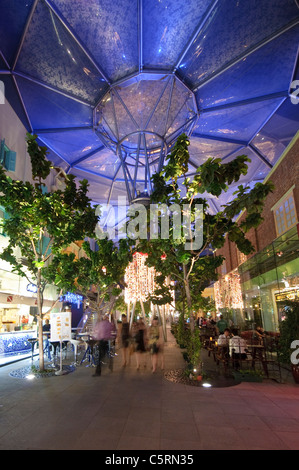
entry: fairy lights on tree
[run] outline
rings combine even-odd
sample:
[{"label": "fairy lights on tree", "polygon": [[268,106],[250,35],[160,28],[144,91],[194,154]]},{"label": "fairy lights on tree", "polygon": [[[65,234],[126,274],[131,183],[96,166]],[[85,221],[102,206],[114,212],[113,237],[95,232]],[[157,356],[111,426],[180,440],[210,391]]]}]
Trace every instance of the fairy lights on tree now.
[{"label": "fairy lights on tree", "polygon": [[155,269],[147,267],[145,263],[146,263],[147,254],[137,252],[133,254],[133,261],[129,263],[126,269],[125,277],[125,281],[127,286],[125,289],[125,301],[127,304],[132,303],[139,301],[145,302],[150,294],[152,294],[155,288]]},{"label": "fairy lights on tree", "polygon": [[[157,287],[156,278],[157,274],[155,267],[149,267],[145,264],[148,257],[147,253],[135,252],[133,255],[133,259],[126,268],[125,277],[126,288],[124,294],[125,302],[129,308],[138,302],[140,302],[143,311],[143,303],[147,302],[154,293]],[[163,315],[167,316],[174,313],[175,296],[173,282],[169,282],[173,287],[171,290],[173,296],[171,304],[161,305],[160,307]],[[154,311],[154,306],[152,303],[152,310]],[[158,304],[155,308],[159,309]]]},{"label": "fairy lights on tree", "polygon": [[223,277],[218,281],[214,285],[216,309],[229,308],[236,308],[243,309],[244,307],[241,288],[240,275],[236,271],[228,274]]}]

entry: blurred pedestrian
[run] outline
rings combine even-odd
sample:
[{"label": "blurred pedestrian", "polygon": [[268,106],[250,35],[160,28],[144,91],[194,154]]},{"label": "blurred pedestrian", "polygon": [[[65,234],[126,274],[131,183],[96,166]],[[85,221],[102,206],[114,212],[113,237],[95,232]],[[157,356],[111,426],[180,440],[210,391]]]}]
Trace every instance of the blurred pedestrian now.
[{"label": "blurred pedestrian", "polygon": [[[146,352],[147,338],[147,333],[145,324],[142,318],[139,318],[137,322],[136,330],[134,338],[135,340],[136,367],[139,371],[141,359],[145,352]],[[146,367],[146,362],[144,362],[144,367]]]},{"label": "blurred pedestrian", "polygon": [[50,337],[51,326],[50,323],[49,319],[47,319],[46,318],[45,323],[43,326],[43,349],[47,351],[48,359],[49,360],[51,360],[50,345],[49,341]]},{"label": "blurred pedestrian", "polygon": [[162,328],[159,326],[157,317],[154,317],[151,325],[149,329],[149,341],[150,351],[152,363],[152,373],[156,372],[157,367],[158,363],[158,354],[160,354],[162,360],[161,369],[164,369],[164,362],[163,345],[164,345]]},{"label": "blurred pedestrian", "polygon": [[129,353],[130,337],[129,324],[127,320],[127,316],[124,314],[122,314],[122,322],[119,329],[118,333],[119,339],[119,343],[121,348],[122,354],[122,367],[126,366],[129,360]]},{"label": "blurred pedestrian", "polygon": [[221,313],[220,318],[216,324],[216,325],[218,332],[219,335],[223,334],[225,329],[228,328],[228,324],[227,323],[224,319],[222,314]]},{"label": "blurred pedestrian", "polygon": [[97,353],[97,359],[96,370],[94,376],[101,376],[101,366],[102,360],[109,351],[109,341],[115,339],[115,325],[109,321],[109,314],[105,314],[102,320],[98,321],[94,329],[93,337],[97,342],[96,346],[98,350]]}]

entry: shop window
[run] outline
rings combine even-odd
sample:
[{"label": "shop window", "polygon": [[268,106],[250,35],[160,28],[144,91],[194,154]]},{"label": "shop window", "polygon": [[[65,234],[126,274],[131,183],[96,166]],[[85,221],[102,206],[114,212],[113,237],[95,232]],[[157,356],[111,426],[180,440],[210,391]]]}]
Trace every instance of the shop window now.
[{"label": "shop window", "polygon": [[224,275],[227,273],[226,260],[224,260],[221,266],[221,274]]},{"label": "shop window", "polygon": [[15,171],[16,163],[16,152],[13,151],[8,148],[5,143],[5,142],[4,138],[0,143],[0,162],[4,167],[6,169],[9,171]]},{"label": "shop window", "polygon": [[273,209],[274,215],[277,234],[278,236],[289,230],[291,228],[297,223],[297,217],[293,193],[289,192],[287,196],[282,199]]}]

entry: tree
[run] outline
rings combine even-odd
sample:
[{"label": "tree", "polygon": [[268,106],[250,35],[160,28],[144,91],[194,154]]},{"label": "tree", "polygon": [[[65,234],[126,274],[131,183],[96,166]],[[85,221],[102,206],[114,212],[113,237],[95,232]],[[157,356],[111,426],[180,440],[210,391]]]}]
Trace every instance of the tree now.
[{"label": "tree", "polygon": [[97,313],[99,317],[104,308],[108,307],[109,313],[111,312],[117,299],[125,287],[124,277],[126,268],[132,259],[131,241],[125,238],[116,243],[106,238],[97,240],[98,249],[93,252],[88,242],[84,242],[82,246],[86,255],[78,260],[74,268],[76,272],[76,288],[89,297],[92,287],[94,288],[96,296],[96,301],[93,308]]},{"label": "tree", "polygon": [[[176,289],[186,303],[191,332],[195,330],[193,308],[195,300],[200,294],[210,281],[217,278],[216,269],[223,263],[223,257],[213,255],[210,249],[221,248],[224,244],[226,236],[235,243],[241,252],[247,254],[251,253],[255,250],[245,234],[253,227],[257,227],[262,222],[262,215],[263,203],[268,194],[273,190],[273,184],[269,182],[265,184],[258,183],[250,190],[240,185],[234,195],[234,199],[214,215],[210,214],[206,196],[210,195],[219,197],[221,193],[227,191],[231,184],[247,173],[249,159],[246,155],[242,155],[227,163],[223,164],[221,159],[210,158],[198,168],[196,174],[192,180],[187,176],[189,159],[189,142],[186,135],[182,134],[177,140],[171,153],[166,157],[167,162],[159,173],[154,174],[152,178],[154,190],[151,195],[151,204],[161,208],[161,216],[158,221],[157,228],[159,235],[163,233],[163,218],[167,217],[164,207],[172,210],[173,206],[177,213],[170,218],[168,238],[156,237],[151,237],[149,227],[147,239],[138,240],[138,247],[149,254],[147,261],[148,266],[155,266],[156,271],[161,274],[157,277],[158,289],[165,289],[165,281],[167,277],[175,281]],[[202,244],[199,248],[195,241],[196,230],[202,230]],[[247,213],[241,222],[236,221],[236,217],[243,209]],[[183,181],[184,195],[178,184],[179,179]],[[177,220],[182,221],[178,228]]]},{"label": "tree", "polygon": [[51,192],[45,192],[45,181],[53,167],[52,163],[47,160],[47,148],[38,145],[35,135],[27,134],[27,143],[28,151],[31,161],[33,183],[26,181],[12,180],[6,173],[3,167],[0,167],[0,203],[9,214],[9,218],[4,221],[3,226],[5,232],[8,237],[8,244],[2,252],[0,258],[12,264],[12,271],[27,279],[37,287],[37,297],[40,370],[44,369],[43,341],[42,324],[44,315],[43,310],[44,292],[46,285],[54,279],[54,283],[60,290],[57,300],[64,291],[75,289],[75,277],[76,273],[73,269],[75,254],[68,254],[64,251],[71,243],[89,237],[93,237],[98,219],[87,195],[88,187],[87,180],[80,181],[77,189],[73,175],[65,176],[65,189]]}]

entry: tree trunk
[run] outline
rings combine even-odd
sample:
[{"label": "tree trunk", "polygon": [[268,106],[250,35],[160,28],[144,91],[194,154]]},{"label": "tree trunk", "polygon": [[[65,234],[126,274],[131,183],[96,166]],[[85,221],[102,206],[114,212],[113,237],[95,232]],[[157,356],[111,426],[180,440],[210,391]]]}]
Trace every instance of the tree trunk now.
[{"label": "tree trunk", "polygon": [[146,314],[145,316],[145,311],[143,302],[140,298],[140,303],[143,316],[143,317],[145,321]]},{"label": "tree trunk", "polygon": [[131,331],[134,318],[135,311],[136,305],[136,299],[133,304],[132,313],[131,311],[129,327],[130,331]]},{"label": "tree trunk", "polygon": [[38,319],[38,333],[39,351],[39,368],[42,372],[44,369],[44,361],[43,342],[43,320],[41,316],[39,314]]},{"label": "tree trunk", "polygon": [[190,320],[190,328],[191,332],[193,332],[195,327],[194,318],[192,310],[192,302],[190,290],[189,281],[186,274],[187,273],[187,269],[186,265],[183,265],[184,279],[184,284],[186,296],[187,303],[189,316]]},{"label": "tree trunk", "polygon": [[162,307],[162,327],[163,331],[164,341],[167,342],[167,338],[166,323],[166,318],[165,311],[166,307],[164,304]]},{"label": "tree trunk", "polygon": [[40,269],[38,269],[37,280],[37,296],[38,318],[38,332],[39,354],[39,367],[42,372],[44,369],[44,361],[43,340],[43,320],[42,307],[43,301],[42,303],[41,284],[41,273]]}]

